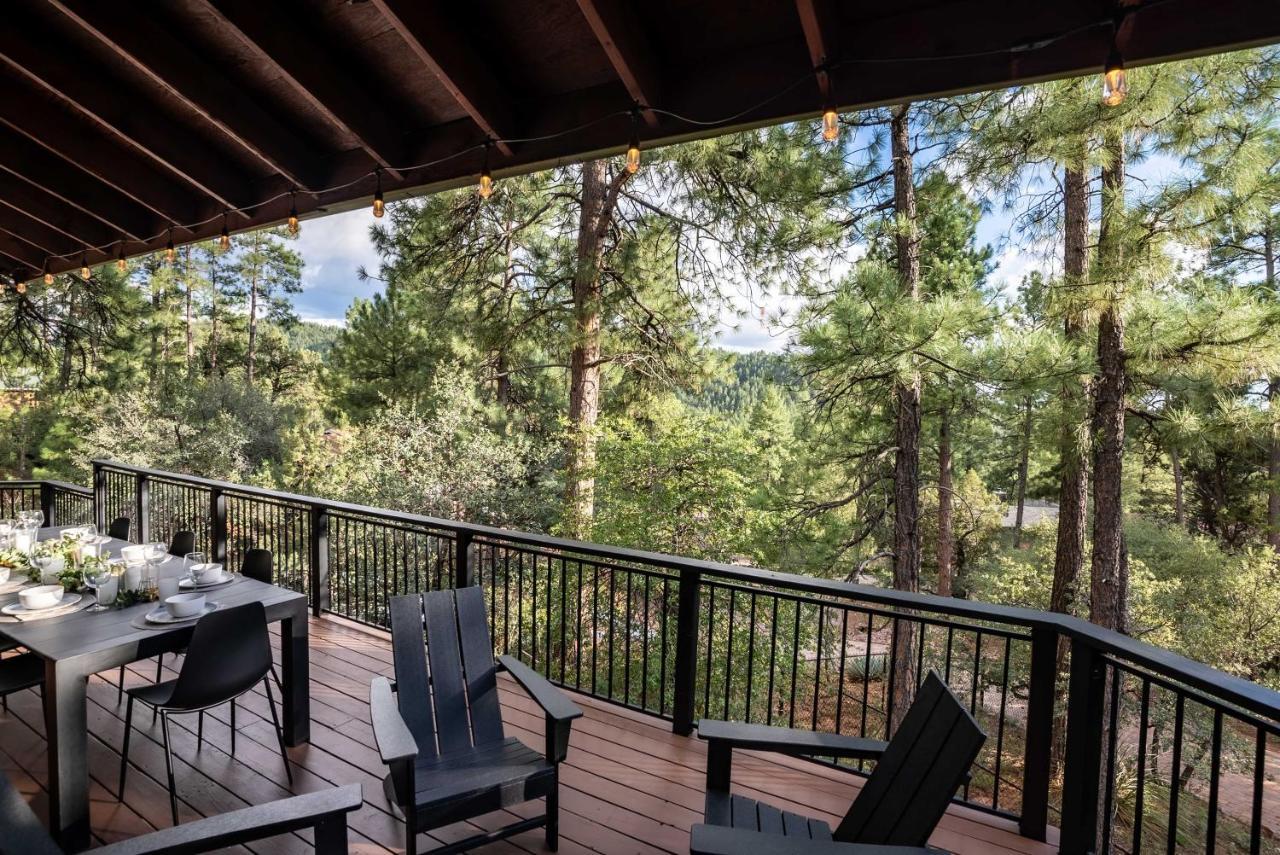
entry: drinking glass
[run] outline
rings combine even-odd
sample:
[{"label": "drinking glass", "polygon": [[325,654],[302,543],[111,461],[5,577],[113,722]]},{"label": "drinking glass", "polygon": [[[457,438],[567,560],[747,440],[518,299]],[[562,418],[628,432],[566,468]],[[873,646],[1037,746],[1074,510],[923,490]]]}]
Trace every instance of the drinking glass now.
[{"label": "drinking glass", "polygon": [[183,567],[185,575],[190,579],[193,586],[197,585],[197,580],[192,568],[196,565],[206,563],[206,558],[204,553],[200,552],[192,552],[185,555],[183,561]]},{"label": "drinking glass", "polygon": [[65,561],[60,555],[43,554],[30,557],[31,563],[41,574],[40,584],[54,584],[57,579],[51,578],[65,566]]},{"label": "drinking glass", "polygon": [[[106,610],[107,606],[103,603],[104,597],[100,592],[101,588],[111,582],[123,568],[124,564],[123,560],[116,558],[106,562],[96,561],[87,564],[83,575],[87,587],[93,590],[96,602],[87,611],[94,612]],[[114,601],[114,596],[110,599]]]},{"label": "drinking glass", "polygon": [[38,527],[43,523],[44,517],[43,512],[38,510],[23,510],[18,513],[18,518],[21,522]]}]

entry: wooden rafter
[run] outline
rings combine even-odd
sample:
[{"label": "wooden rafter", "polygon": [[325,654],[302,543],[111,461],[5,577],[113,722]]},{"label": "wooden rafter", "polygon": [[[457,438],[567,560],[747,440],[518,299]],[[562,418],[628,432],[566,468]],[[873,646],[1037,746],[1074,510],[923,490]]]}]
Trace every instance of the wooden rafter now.
[{"label": "wooden rafter", "polygon": [[825,105],[831,102],[831,80],[827,65],[832,56],[827,34],[831,28],[826,23],[829,13],[826,7],[826,0],[795,0],[811,63],[814,69],[820,95]]},{"label": "wooden rafter", "polygon": [[[651,53],[643,39],[643,31],[629,4],[623,0],[576,0],[582,13],[632,100],[646,108],[661,101],[658,75],[651,59]],[[641,114],[650,127],[658,127],[658,118],[652,109],[642,109]]]},{"label": "wooden rafter", "polygon": [[0,169],[9,172],[48,194],[98,220],[114,232],[134,240],[143,240],[152,235],[158,224],[153,214],[126,196],[77,170],[71,169],[56,156],[7,126],[0,125]]},{"label": "wooden rafter", "polygon": [[[43,262],[42,254],[24,240],[0,227],[0,263],[7,267],[19,265],[26,271],[34,272],[40,270]],[[12,271],[17,273],[22,278],[22,271]]]},{"label": "wooden rafter", "polygon": [[196,188],[222,208],[238,208],[250,203],[242,170],[199,134],[177,124],[158,111],[141,114],[136,105],[149,102],[146,95],[110,73],[105,67],[90,65],[82,55],[48,50],[44,45],[60,43],[59,34],[26,15],[7,8],[9,19],[0,30],[0,62],[65,104]]},{"label": "wooden rafter", "polygon": [[124,62],[129,64],[174,98],[215,126],[225,137],[299,188],[312,189],[322,187],[321,153],[229,81],[224,74],[153,21],[149,15],[130,11],[131,5],[104,4],[96,0],[47,0],[50,4]]},{"label": "wooden rafter", "polygon": [[81,246],[94,246],[120,239],[120,231],[111,229],[97,219],[86,214],[7,171],[0,171],[0,204],[7,206],[57,231]]},{"label": "wooden rafter", "polygon": [[447,19],[441,9],[442,4],[417,0],[371,0],[419,60],[425,65],[488,138],[496,140],[496,148],[505,156],[512,156],[512,148],[501,139],[512,136],[514,127],[508,105],[510,101],[486,65],[476,59],[477,55],[469,46],[469,38]]},{"label": "wooden rafter", "polygon": [[200,0],[201,6],[247,47],[264,57],[309,105],[330,124],[355,138],[361,148],[393,178],[401,177],[396,167],[405,165],[407,158],[405,136],[373,93],[369,92],[356,77],[332,73],[333,53],[331,48],[306,20],[303,13],[293,13],[278,2],[265,3],[260,0]]}]

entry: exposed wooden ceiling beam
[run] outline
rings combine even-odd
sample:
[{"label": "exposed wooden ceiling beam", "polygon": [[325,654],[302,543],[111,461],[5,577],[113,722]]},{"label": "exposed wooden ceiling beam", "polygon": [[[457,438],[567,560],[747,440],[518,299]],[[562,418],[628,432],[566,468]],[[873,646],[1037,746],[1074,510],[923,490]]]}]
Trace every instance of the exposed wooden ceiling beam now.
[{"label": "exposed wooden ceiling beam", "polygon": [[287,127],[227,79],[224,73],[151,20],[149,15],[129,11],[133,5],[105,4],[97,0],[46,0],[115,55],[220,130],[223,135],[299,188],[316,189],[323,186],[322,162],[324,154]]},{"label": "exposed wooden ceiling beam", "polygon": [[239,208],[257,200],[248,199],[242,169],[197,134],[171,120],[157,109],[139,109],[139,105],[150,104],[150,98],[100,66],[85,64],[83,53],[66,50],[50,50],[47,45],[64,44],[66,38],[28,15],[8,7],[6,25],[0,28],[0,61],[35,86],[49,92],[111,134],[138,150],[225,208]]},{"label": "exposed wooden ceiling beam", "polygon": [[41,270],[43,258],[41,253],[26,241],[20,240],[0,226],[0,254],[3,258],[0,263],[7,267],[21,266],[24,270],[16,271],[22,279],[24,274],[33,274]]},{"label": "exposed wooden ceiling beam", "polygon": [[826,66],[832,55],[827,33],[832,29],[829,24],[829,11],[825,0],[795,0],[810,58],[811,65],[814,69],[820,94],[824,104],[831,103],[831,81]]},{"label": "exposed wooden ceiling beam", "polygon": [[120,236],[119,231],[107,228],[103,223],[6,171],[0,171],[0,204],[7,206],[59,232],[80,246],[95,246],[118,240]]},{"label": "exposed wooden ceiling beam", "polygon": [[[448,4],[415,0],[371,0],[422,63],[426,66],[487,137],[496,140],[513,135],[514,124],[510,115],[509,100],[470,41],[468,34],[457,27],[446,17],[442,8]],[[496,146],[506,157],[513,154],[510,145],[499,141]]]},{"label": "exposed wooden ceiling beam", "polygon": [[48,194],[98,220],[114,232],[135,240],[143,240],[150,237],[160,225],[153,213],[117,191],[75,170],[69,169],[61,159],[6,126],[0,125],[0,168],[15,175]]},{"label": "exposed wooden ceiling beam", "polygon": [[357,75],[334,74],[334,52],[323,36],[308,24],[305,12],[283,7],[278,3],[259,0],[199,0],[207,13],[218,20],[246,46],[265,57],[287,83],[332,125],[351,135],[365,152],[394,178],[401,177],[395,167],[407,165],[407,140],[399,124],[391,120],[392,110],[381,104],[377,96],[362,86]]},{"label": "exposed wooden ceiling beam", "polygon": [[[644,41],[643,30],[629,3],[624,0],[578,0],[579,7],[614,69],[634,102],[646,107],[662,102],[659,77],[651,59],[652,53]],[[658,118],[652,109],[642,109],[641,114],[650,127],[658,126]]]},{"label": "exposed wooden ceiling beam", "polygon": [[103,136],[96,128],[69,114],[62,120],[55,116],[48,101],[37,96],[0,65],[0,120],[1,125],[58,158],[63,165],[60,170],[71,176],[85,175],[111,188],[152,212],[161,220],[167,222],[186,222],[196,218],[198,212],[192,208],[192,201],[169,174],[157,171],[154,162],[119,144],[115,138]]}]

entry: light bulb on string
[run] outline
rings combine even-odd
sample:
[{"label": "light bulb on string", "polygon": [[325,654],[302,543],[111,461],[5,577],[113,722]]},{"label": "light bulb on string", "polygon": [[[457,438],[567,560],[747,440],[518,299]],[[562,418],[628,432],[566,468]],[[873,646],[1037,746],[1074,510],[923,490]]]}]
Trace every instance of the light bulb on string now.
[{"label": "light bulb on string", "polygon": [[223,222],[219,238],[219,248],[223,253],[231,249],[231,240],[228,229],[227,222],[227,215],[224,211]]},{"label": "light bulb on string", "polygon": [[372,213],[375,218],[380,218],[384,216],[385,210],[385,206],[381,181],[381,168],[379,167],[375,172],[377,184],[372,204]]},{"label": "light bulb on string", "polygon": [[118,253],[116,261],[116,266],[118,271],[123,275],[127,270],[127,262],[125,256],[124,243],[123,238],[119,243]]},{"label": "light bulb on string", "polygon": [[[289,234],[295,236],[299,234],[300,230],[300,224],[296,207],[296,201],[292,201],[287,223],[287,229]],[[291,200],[296,200],[296,191],[291,191]]]},{"label": "light bulb on string", "polygon": [[824,112],[822,116],[822,137],[825,142],[835,142],[839,136],[839,121],[837,112],[829,106]]},{"label": "light bulb on string", "polygon": [[494,184],[489,164],[489,155],[490,143],[486,141],[485,148],[485,153],[483,166],[479,177],[478,194],[482,200],[487,200],[492,194]]},{"label": "light bulb on string", "polygon": [[1117,44],[1113,41],[1112,47],[1107,59],[1102,76],[1102,104],[1108,107],[1116,107],[1123,103],[1127,96],[1128,91],[1126,71],[1123,59]]},{"label": "light bulb on string", "polygon": [[91,275],[91,271],[87,263],[87,259],[86,254],[82,253],[82,265],[80,269],[80,275],[83,280],[88,280]]},{"label": "light bulb on string", "polygon": [[[45,261],[43,272],[43,281],[45,285],[52,285],[54,281],[54,275],[50,272],[48,260]],[[19,293],[24,293],[20,289]]]},{"label": "light bulb on string", "polygon": [[176,252],[172,236],[172,229],[171,227],[165,249],[164,258],[166,263],[172,265],[176,258]]},{"label": "light bulb on string", "polygon": [[14,286],[16,293],[20,294],[25,294],[27,291],[27,286],[26,282],[21,281],[17,281]]},{"label": "light bulb on string", "polygon": [[632,112],[632,132],[630,142],[626,154],[626,169],[628,173],[633,174],[637,173],[640,167],[641,153],[638,136],[638,124],[635,112]]}]

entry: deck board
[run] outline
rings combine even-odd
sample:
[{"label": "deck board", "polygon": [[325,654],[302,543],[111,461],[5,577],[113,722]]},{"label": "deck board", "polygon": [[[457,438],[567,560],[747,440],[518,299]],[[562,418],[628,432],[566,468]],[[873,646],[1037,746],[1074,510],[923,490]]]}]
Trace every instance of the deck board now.
[{"label": "deck board", "polygon": [[[195,716],[175,716],[173,732],[180,816],[183,821],[340,784],[358,782],[364,786],[365,804],[351,816],[351,852],[368,853],[400,851],[403,831],[380,789],[383,772],[374,743],[367,701],[369,678],[391,673],[391,652],[386,636],[322,618],[311,622],[312,743],[291,750],[295,781],[289,788],[276,748],[264,694],[256,692],[241,701],[237,721],[237,755],[230,757],[229,711],[224,706],[206,718],[204,747],[197,747]],[[591,698],[573,696],[587,714],[574,725],[568,760],[562,770],[561,851],[569,854],[654,855],[688,852],[688,828],[701,818],[706,751],[704,742],[672,734],[668,722]],[[124,709],[116,703],[116,671],[96,676],[89,683],[91,819],[95,843],[114,841],[168,825],[169,817],[159,728],[144,709],[136,712],[129,779],[123,803],[115,798]],[[859,778],[799,760],[745,752],[735,757],[734,791],[836,823],[857,791]],[[33,689],[12,696],[0,730],[0,766],[41,815],[47,814],[47,773],[40,697]],[[1049,853],[1055,848],[1022,838],[1009,821],[956,806],[945,816],[931,843],[958,853]],[[538,709],[505,675],[498,684],[507,732],[540,749],[543,721]],[[542,806],[530,803],[421,836],[422,851],[538,813]],[[543,852],[541,831],[533,831],[479,850],[497,855]],[[309,835],[296,833],[253,845],[252,852],[289,853],[309,851]],[[126,685],[141,685],[154,678],[154,660],[127,668]],[[165,657],[166,671],[177,663]]]}]

